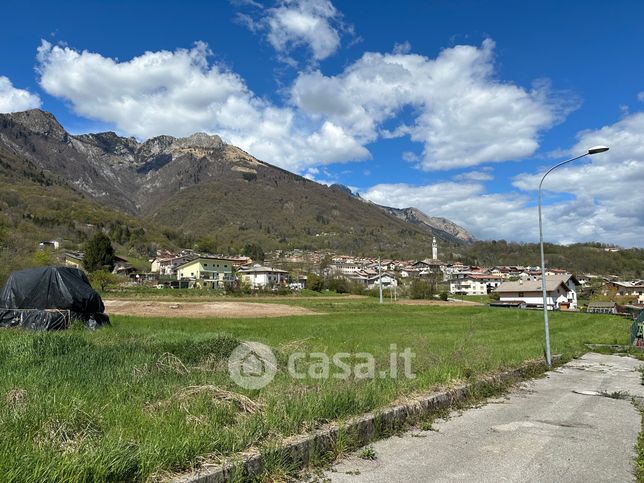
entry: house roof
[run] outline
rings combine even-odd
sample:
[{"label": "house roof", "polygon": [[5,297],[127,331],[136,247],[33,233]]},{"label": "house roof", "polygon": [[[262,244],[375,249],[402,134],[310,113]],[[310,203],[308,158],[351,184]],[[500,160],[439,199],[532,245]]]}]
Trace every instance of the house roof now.
[{"label": "house roof", "polygon": [[242,274],[255,273],[288,273],[286,270],[276,269],[270,267],[260,266],[256,266],[245,268],[238,269],[238,273]]},{"label": "house roof", "polygon": [[368,281],[377,280],[379,280],[382,276],[382,278],[387,277],[394,279],[395,278],[393,274],[387,272],[383,272],[380,276],[378,274],[371,276],[366,277]]},{"label": "house roof", "polygon": [[463,278],[466,279],[471,279],[484,280],[488,279],[499,280],[503,280],[503,277],[494,275],[478,274],[470,274]]},{"label": "house roof", "polygon": [[640,280],[637,280],[633,281],[627,281],[621,282],[615,281],[609,282],[614,285],[623,287],[624,288],[639,288],[644,287],[644,281]]},{"label": "house roof", "polygon": [[591,302],[587,305],[589,309],[594,308],[613,308],[617,305],[616,304],[615,302]]},{"label": "house roof", "polygon": [[201,257],[197,257],[177,266],[176,268],[178,269],[202,260],[206,260],[210,261],[211,260],[227,262],[232,262],[232,260],[228,258],[220,257],[215,257],[203,256]]},{"label": "house roof", "polygon": [[[65,258],[70,258],[81,261],[84,259],[84,252],[80,252],[69,251],[65,252]],[[122,257],[115,255],[113,259],[117,262],[128,262],[128,260]]]},{"label": "house roof", "polygon": [[[541,278],[536,280],[514,281],[509,281],[503,282],[500,286],[496,288],[495,292],[501,293],[510,292],[529,292],[542,291],[542,283]],[[546,291],[549,292],[556,290],[561,284],[567,289],[565,285],[569,278],[558,276],[546,276]]]},{"label": "house roof", "polygon": [[444,265],[444,262],[441,261],[437,259],[426,259],[422,260],[419,260],[412,264],[412,266],[420,265],[422,264],[430,266],[437,266]]}]

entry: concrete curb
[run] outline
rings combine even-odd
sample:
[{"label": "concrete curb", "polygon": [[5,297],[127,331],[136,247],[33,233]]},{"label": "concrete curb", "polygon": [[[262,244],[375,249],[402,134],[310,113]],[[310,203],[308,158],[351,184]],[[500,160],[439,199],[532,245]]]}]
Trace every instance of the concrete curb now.
[{"label": "concrete curb", "polygon": [[[480,379],[472,383],[458,386],[448,391],[430,393],[416,398],[408,403],[390,406],[376,412],[371,412],[348,420],[341,425],[333,424],[309,434],[298,435],[287,439],[282,445],[274,450],[290,467],[303,468],[309,463],[312,457],[330,452],[339,437],[349,436],[354,447],[361,447],[372,441],[379,434],[389,434],[400,428],[406,423],[414,422],[425,416],[450,407],[455,403],[464,401],[470,396],[485,390],[490,385],[517,382],[547,371],[547,367],[544,361],[530,361],[517,368]],[[263,455],[259,450],[253,450],[229,458],[224,464],[199,469],[192,473],[179,476],[171,479],[172,483],[225,483],[243,474],[245,481],[260,474],[264,468]],[[561,356],[557,355],[552,358],[555,365],[561,361]]]}]

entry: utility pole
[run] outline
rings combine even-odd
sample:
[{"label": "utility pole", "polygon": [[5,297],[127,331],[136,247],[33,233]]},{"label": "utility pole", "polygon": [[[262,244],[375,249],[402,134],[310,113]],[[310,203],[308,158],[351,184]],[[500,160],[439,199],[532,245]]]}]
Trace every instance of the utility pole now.
[{"label": "utility pole", "polygon": [[379,285],[379,303],[383,305],[383,297],[382,284],[381,265],[381,259],[379,255],[378,263],[378,267]]}]

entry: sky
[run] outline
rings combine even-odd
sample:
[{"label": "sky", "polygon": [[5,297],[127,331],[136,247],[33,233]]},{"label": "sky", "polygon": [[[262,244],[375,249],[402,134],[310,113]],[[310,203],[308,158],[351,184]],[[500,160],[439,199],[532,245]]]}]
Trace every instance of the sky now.
[{"label": "sky", "polygon": [[365,199],[400,208],[413,206],[432,216],[446,217],[468,229],[478,239],[538,242],[537,188],[542,175],[550,167],[600,144],[611,147],[608,152],[578,159],[547,176],[543,192],[544,240],[561,244],[595,241],[627,247],[644,247],[644,7],[643,1],[551,1],[531,2],[475,0],[406,1],[312,0],[110,1],[5,1],[0,43],[0,113],[39,108],[53,113],[70,133],[110,131],[143,140],[162,134],[185,136],[198,131],[216,134],[260,159],[322,183],[346,185]]}]

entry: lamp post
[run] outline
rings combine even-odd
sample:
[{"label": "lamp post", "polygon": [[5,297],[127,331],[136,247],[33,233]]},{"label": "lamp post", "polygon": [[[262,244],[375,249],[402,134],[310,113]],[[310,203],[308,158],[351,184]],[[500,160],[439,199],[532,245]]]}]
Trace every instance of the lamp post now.
[{"label": "lamp post", "polygon": [[549,368],[552,364],[552,359],[550,345],[549,325],[546,281],[545,268],[544,249],[542,223],[541,194],[542,186],[543,182],[548,174],[561,166],[586,156],[608,151],[609,148],[605,146],[594,146],[585,153],[562,162],[549,169],[543,176],[540,182],[538,190],[538,206],[539,226],[540,246],[541,270],[544,322],[545,337],[546,347],[546,361]]},{"label": "lamp post", "polygon": [[379,303],[383,305],[383,296],[382,283],[381,264],[381,259],[379,255],[378,263],[378,267],[379,287]]}]

